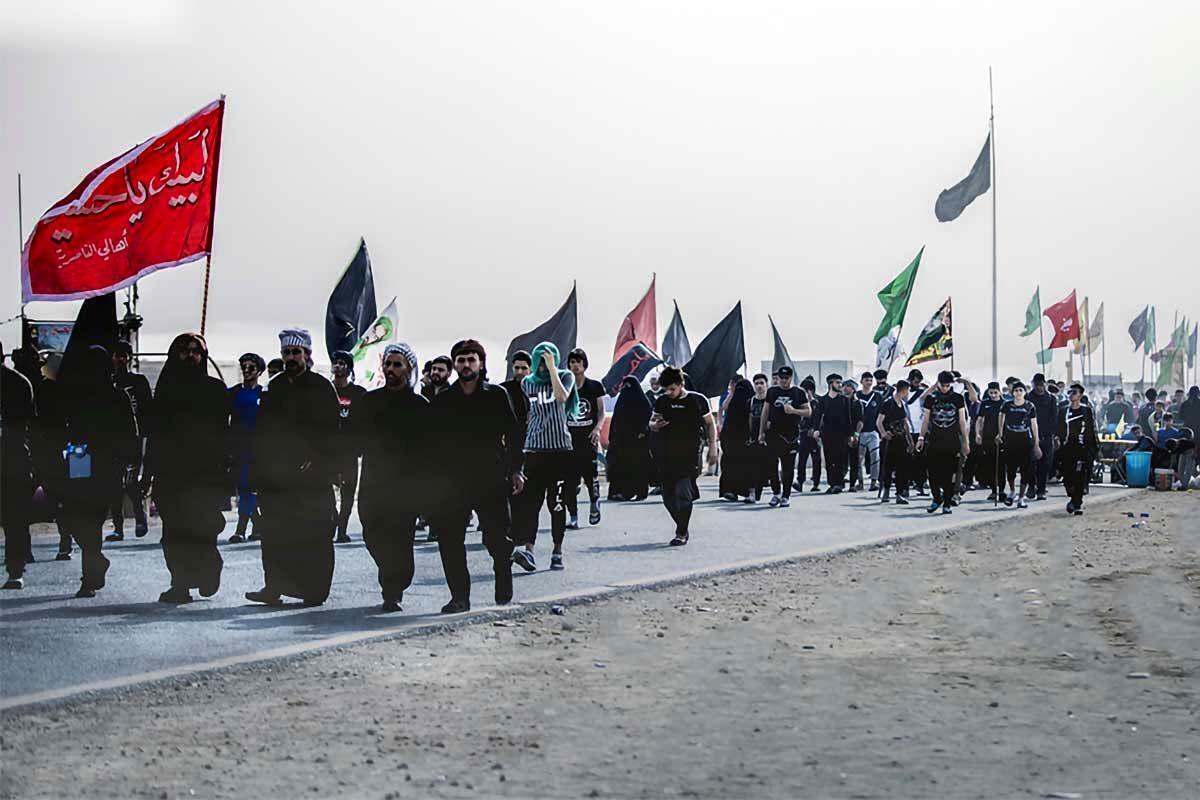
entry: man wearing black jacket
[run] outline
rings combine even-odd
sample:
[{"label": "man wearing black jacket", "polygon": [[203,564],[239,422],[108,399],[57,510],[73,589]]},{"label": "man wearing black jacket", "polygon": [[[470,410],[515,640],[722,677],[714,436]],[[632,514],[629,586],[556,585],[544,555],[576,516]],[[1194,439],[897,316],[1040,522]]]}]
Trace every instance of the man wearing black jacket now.
[{"label": "man wearing black jacket", "polygon": [[1045,374],[1037,373],[1032,377],[1033,389],[1027,396],[1027,400],[1035,406],[1039,435],[1039,445],[1042,456],[1035,463],[1035,479],[1036,493],[1029,492],[1028,495],[1038,500],[1046,500],[1046,484],[1052,472],[1055,461],[1054,453],[1055,449],[1054,438],[1059,408],[1056,396],[1047,391]]},{"label": "man wearing black jacket", "polygon": [[828,393],[820,399],[816,426],[820,433],[820,440],[824,450],[829,485],[825,494],[841,493],[844,489],[848,464],[847,460],[853,437],[860,418],[858,405],[842,392],[842,377],[834,372],[827,376]]},{"label": "man wearing black jacket", "polygon": [[359,513],[363,528],[363,541],[377,566],[385,613],[400,611],[404,592],[410,587],[414,574],[413,548],[418,511],[428,496],[429,482],[430,402],[415,390],[418,361],[411,347],[403,342],[386,346],[381,363],[386,386],[367,393],[355,401],[354,414],[347,429],[354,457],[363,456],[362,475],[359,491]]},{"label": "man wearing black jacket", "polygon": [[451,599],[440,611],[446,614],[470,611],[470,576],[466,564],[465,529],[471,508],[477,512],[484,543],[494,563],[496,604],[510,603],[513,591],[510,558],[513,546],[510,538],[511,520],[509,497],[523,491],[522,454],[523,439],[506,390],[486,381],[486,352],[480,342],[469,339],[456,342],[451,353],[458,381],[432,400],[433,427],[439,446],[436,463],[437,485],[432,494],[435,507],[430,513],[430,523],[437,540]]},{"label": "man wearing black jacket", "polygon": [[812,486],[810,491],[819,491],[821,472],[821,445],[818,426],[819,417],[818,413],[820,400],[818,396],[812,376],[808,376],[799,384],[811,400],[811,414],[801,419],[800,427],[799,460],[796,471],[797,479],[794,489],[802,492],[807,470],[807,463],[812,460]]}]

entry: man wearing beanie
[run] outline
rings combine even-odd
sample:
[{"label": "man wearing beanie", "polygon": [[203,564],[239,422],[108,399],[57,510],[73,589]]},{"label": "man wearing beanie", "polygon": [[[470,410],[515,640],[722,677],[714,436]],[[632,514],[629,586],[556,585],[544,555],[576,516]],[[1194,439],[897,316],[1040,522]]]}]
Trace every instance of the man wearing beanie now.
[{"label": "man wearing beanie", "polygon": [[347,543],[351,541],[348,532],[348,524],[358,484],[358,455],[350,446],[348,440],[351,423],[351,414],[354,403],[367,393],[366,389],[354,383],[354,358],[348,351],[336,350],[331,355],[333,384],[339,398],[339,437],[343,452],[338,462],[337,491],[339,503],[337,525],[334,535],[336,543]]},{"label": "man wearing beanie", "polygon": [[929,477],[932,501],[927,511],[933,514],[940,506],[943,514],[950,514],[956,489],[956,473],[959,459],[967,457],[969,432],[965,398],[953,390],[954,376],[949,370],[938,374],[938,385],[926,394],[923,403],[925,413],[916,447],[925,454],[925,467]]},{"label": "man wearing beanie", "polygon": [[338,434],[339,396],[330,382],[307,367],[311,356],[311,335],[304,329],[286,329],[279,334],[284,371],[272,380],[263,398],[256,429],[254,456],[251,467],[251,484],[257,491],[262,514],[262,559],[264,574],[264,588],[245,594],[249,601],[280,606],[282,595],[297,598],[309,606],[321,605],[328,598],[334,569],[334,550],[330,530],[336,520],[332,484],[336,478],[340,454]]}]

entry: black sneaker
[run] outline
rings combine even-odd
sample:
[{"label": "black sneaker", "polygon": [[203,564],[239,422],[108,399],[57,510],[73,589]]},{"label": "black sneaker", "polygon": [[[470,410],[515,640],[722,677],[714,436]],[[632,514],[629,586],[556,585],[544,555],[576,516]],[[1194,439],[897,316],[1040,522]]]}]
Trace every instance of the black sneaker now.
[{"label": "black sneaker", "polygon": [[1000,499],[1002,503],[1008,507],[1012,507],[1015,498],[1011,495],[1006,494],[1002,494]]},{"label": "black sneaker", "polygon": [[350,536],[346,533],[340,532],[336,537],[334,541],[340,544],[350,543],[352,540]]},{"label": "black sneaker", "polygon": [[673,547],[685,546],[688,542],[688,536],[684,535],[682,536],[677,534],[668,544]]},{"label": "black sneaker", "polygon": [[116,542],[123,541],[125,537],[124,536],[123,532],[117,531],[112,533],[105,536],[104,541],[107,542]]},{"label": "black sneaker", "polygon": [[56,561],[70,561],[72,557],[71,551],[60,551],[55,558]]},{"label": "black sneaker", "polygon": [[137,538],[141,538],[145,537],[148,533],[148,526],[146,522],[143,522],[135,524],[135,535]]},{"label": "black sneaker", "polygon": [[895,499],[895,504],[900,505],[909,505],[909,500],[902,496],[898,495]]},{"label": "black sneaker", "polygon": [[402,611],[401,599],[397,597],[384,597],[381,609],[381,613],[392,613]]},{"label": "black sneaker", "polygon": [[469,612],[471,608],[469,601],[453,599],[440,609],[442,614],[453,614]]},{"label": "black sneaker", "polygon": [[161,603],[174,604],[186,604],[194,601],[188,589],[172,587],[160,594],[158,600]]},{"label": "black sneaker", "polygon": [[0,589],[9,590],[20,590],[24,588],[23,577],[14,577],[10,576]]},{"label": "black sneaker", "polygon": [[809,492],[819,492],[821,491],[818,483],[814,483],[811,488]]},{"label": "black sneaker", "polygon": [[563,562],[562,554],[552,554],[551,557],[550,569],[556,571],[561,571],[565,569]]},{"label": "black sneaker", "polygon": [[259,603],[270,606],[282,606],[283,602],[280,594],[271,593],[265,588],[260,590],[247,592],[244,595],[246,599],[252,602]]},{"label": "black sneaker", "polygon": [[1043,501],[1047,499],[1047,496],[1045,492],[1040,492],[1036,494],[1035,500],[1039,501]]},{"label": "black sneaker", "polygon": [[952,509],[949,504],[945,504],[942,508],[942,515],[952,514]]},{"label": "black sneaker", "polygon": [[596,525],[600,523],[601,517],[600,505],[598,501],[592,501],[589,516],[589,525]]},{"label": "black sneaker", "polygon": [[993,502],[998,500],[997,492],[993,491],[986,497],[986,501]]},{"label": "black sneaker", "polygon": [[927,509],[927,513],[931,514],[936,512],[941,505],[937,500],[931,502]]},{"label": "black sneaker", "polygon": [[229,539],[227,543],[234,544],[244,543],[247,540],[243,534],[235,532]]},{"label": "black sneaker", "polygon": [[533,553],[522,548],[517,548],[512,555],[512,561],[523,569],[528,572],[532,572],[537,569],[535,557]]}]

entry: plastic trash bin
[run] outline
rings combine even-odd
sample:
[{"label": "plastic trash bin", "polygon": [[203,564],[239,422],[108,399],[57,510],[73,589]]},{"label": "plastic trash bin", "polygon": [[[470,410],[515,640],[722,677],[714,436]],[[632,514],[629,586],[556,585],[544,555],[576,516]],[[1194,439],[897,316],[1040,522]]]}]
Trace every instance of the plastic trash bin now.
[{"label": "plastic trash bin", "polygon": [[1128,487],[1143,488],[1148,486],[1150,479],[1151,453],[1146,451],[1130,451],[1125,454],[1126,470],[1126,482]]}]

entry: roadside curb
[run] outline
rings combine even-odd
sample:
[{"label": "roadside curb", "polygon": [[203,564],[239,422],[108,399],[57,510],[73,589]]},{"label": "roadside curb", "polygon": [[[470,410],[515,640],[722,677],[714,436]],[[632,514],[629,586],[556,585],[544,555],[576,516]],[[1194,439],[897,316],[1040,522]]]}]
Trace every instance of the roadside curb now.
[{"label": "roadside curb", "polygon": [[[977,519],[946,527],[921,529],[907,533],[881,536],[851,544],[814,548],[639,579],[633,579],[522,600],[506,607],[488,606],[450,619],[426,615],[389,628],[352,632],[277,648],[84,684],[0,699],[0,719],[12,719],[36,711],[137,691],[152,683],[166,686],[187,683],[197,675],[229,672],[248,667],[283,666],[311,655],[370,642],[392,641],[434,633],[445,633],[482,623],[516,619],[548,611],[552,605],[583,605],[638,591],[663,589],[703,579],[732,575],[754,570],[853,553],[939,534],[953,536],[982,527],[1015,519],[1028,520],[1063,512],[1055,506],[1030,509],[1019,517]],[[1089,510],[1135,497],[1140,490],[1114,488],[1088,501]]]}]

